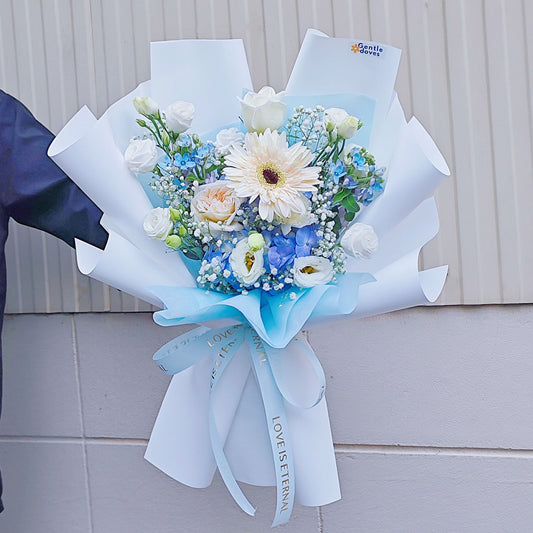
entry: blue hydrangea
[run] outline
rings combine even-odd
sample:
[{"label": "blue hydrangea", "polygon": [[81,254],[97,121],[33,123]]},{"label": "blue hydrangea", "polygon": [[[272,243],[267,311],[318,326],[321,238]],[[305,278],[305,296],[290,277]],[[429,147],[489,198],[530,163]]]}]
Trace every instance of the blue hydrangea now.
[{"label": "blue hydrangea", "polygon": [[296,257],[303,257],[311,255],[311,251],[314,246],[318,243],[318,238],[315,227],[311,225],[312,226],[306,226],[297,230],[295,240],[296,241],[295,250]]},{"label": "blue hydrangea", "polygon": [[295,254],[295,248],[296,242],[295,237],[289,236],[289,237],[279,234],[272,237],[271,244],[268,251],[268,260],[270,267],[280,270],[287,266],[290,266],[294,260]]}]

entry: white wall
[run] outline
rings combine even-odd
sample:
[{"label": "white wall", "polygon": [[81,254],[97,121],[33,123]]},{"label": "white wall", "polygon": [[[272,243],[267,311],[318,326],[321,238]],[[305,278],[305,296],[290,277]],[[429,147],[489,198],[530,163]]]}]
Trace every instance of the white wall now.
[{"label": "white wall", "polygon": [[[0,86],[25,102],[40,120],[57,132],[81,105],[87,105],[99,116],[111,103],[149,77],[149,41],[180,38],[244,38],[255,87],[268,83],[283,89],[306,29],[313,26],[334,35],[382,41],[404,49],[396,86],[407,115],[415,114],[435,138],[452,169],[452,177],[437,193],[442,228],[437,238],[424,249],[422,261],[425,267],[449,263],[449,278],[439,304],[533,302],[533,286],[529,274],[533,265],[533,174],[531,153],[533,112],[531,76],[533,56],[527,52],[533,45],[533,2],[525,0],[213,0],[0,0]],[[48,238],[16,226],[8,243],[10,287],[8,294],[8,312],[33,312],[123,310],[149,309],[143,304],[86,280],[76,273],[69,250]]]}]

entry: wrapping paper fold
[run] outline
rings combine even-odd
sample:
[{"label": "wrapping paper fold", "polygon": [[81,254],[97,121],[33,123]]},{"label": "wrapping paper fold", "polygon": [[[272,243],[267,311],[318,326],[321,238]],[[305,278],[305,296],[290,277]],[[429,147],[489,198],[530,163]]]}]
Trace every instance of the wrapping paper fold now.
[{"label": "wrapping paper fold", "polygon": [[[314,375],[302,358],[303,337],[292,340],[305,325],[347,317],[363,317],[435,301],[442,289],[448,269],[444,266],[420,272],[418,266],[419,250],[438,233],[439,221],[433,193],[450,171],[428,133],[414,117],[407,123],[393,88],[401,51],[378,43],[379,56],[359,53],[354,40],[330,38],[314,30],[308,30],[286,89],[291,100],[321,98],[339,102],[338,107],[348,100],[372,121],[371,131],[362,131],[360,140],[387,169],[385,192],[359,215],[357,221],[373,225],[380,239],[380,250],[369,260],[348,260],[347,273],[338,285],[322,286],[300,292],[295,300],[266,298],[257,291],[233,297],[199,290],[178,253],[167,253],[165,244],[147,238],[141,224],[152,205],[140,183],[127,169],[122,154],[135,131],[134,95],[152,95],[163,107],[175,100],[192,101],[196,107],[195,132],[207,132],[233,122],[239,114],[238,96],[252,85],[242,41],[183,41],[151,44],[152,78],[109,108],[99,120],[83,107],[62,130],[50,147],[49,155],[105,213],[102,223],[111,234],[104,252],[78,241],[76,245],[80,271],[165,309],[154,315],[160,325],[178,325],[224,319],[229,323],[248,322],[271,347],[284,349],[283,375],[291,392],[302,398],[312,386]],[[217,466],[209,439],[210,379],[214,363],[207,356],[173,377],[157,418],[145,457],[168,475],[192,487],[208,487]],[[243,344],[234,356],[218,386],[214,416],[234,478],[257,485],[275,485],[275,468],[264,412],[264,405],[247,349]],[[322,505],[340,498],[340,493],[325,397],[316,406],[304,409],[284,401],[294,455],[295,499],[305,505]],[[324,77],[320,64],[328,64],[328,75]]]}]

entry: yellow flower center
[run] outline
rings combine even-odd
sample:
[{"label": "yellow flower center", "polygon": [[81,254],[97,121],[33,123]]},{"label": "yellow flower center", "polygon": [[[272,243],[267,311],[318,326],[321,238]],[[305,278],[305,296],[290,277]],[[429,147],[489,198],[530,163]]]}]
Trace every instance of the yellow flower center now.
[{"label": "yellow flower center", "polygon": [[257,170],[257,177],[263,184],[274,187],[282,186],[286,182],[286,177],[284,173],[275,165],[271,163],[266,163],[259,166]]},{"label": "yellow flower center", "polygon": [[301,272],[307,274],[311,274],[318,271],[315,268],[309,265],[300,269]]},{"label": "yellow flower center", "polygon": [[252,252],[247,252],[245,258],[245,264],[248,270],[248,272],[250,272],[253,266],[255,260],[254,253]]}]

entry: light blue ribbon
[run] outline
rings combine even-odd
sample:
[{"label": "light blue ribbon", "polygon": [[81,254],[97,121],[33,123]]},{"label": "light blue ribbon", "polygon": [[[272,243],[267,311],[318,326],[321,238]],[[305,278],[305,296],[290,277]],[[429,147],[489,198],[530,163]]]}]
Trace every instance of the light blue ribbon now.
[{"label": "light blue ribbon", "polygon": [[294,502],[295,485],[293,456],[290,442],[289,429],[282,395],[276,383],[270,364],[268,353],[260,336],[252,328],[247,328],[247,337],[251,352],[253,367],[263,401],[274,462],[277,490],[277,499],[275,516],[272,527],[288,522],[291,515]]},{"label": "light blue ribbon", "polygon": [[253,516],[256,511],[240,488],[232,472],[224,451],[224,445],[217,427],[214,407],[217,401],[217,386],[237,352],[244,342],[248,345],[253,371],[257,381],[263,402],[275,468],[277,491],[276,511],[272,527],[285,523],[289,520],[293,508],[295,489],[295,477],[293,453],[290,441],[290,432],[285,410],[284,400],[300,408],[310,408],[317,404],[322,398],[325,388],[325,376],[318,360],[309,346],[302,344],[303,354],[310,364],[317,378],[317,388],[312,405],[301,405],[292,394],[288,376],[284,375],[282,361],[284,350],[272,348],[265,343],[254,329],[246,325],[239,325],[213,330],[203,327],[199,327],[167,343],[154,354],[154,359],[165,374],[171,375],[179,373],[196,364],[209,355],[212,359],[211,381],[209,405],[209,429],[212,449],[216,464],[223,480],[235,501],[245,512]]}]

